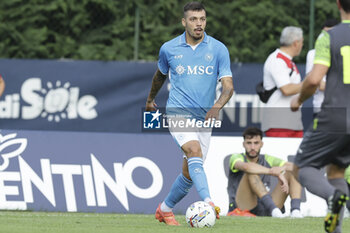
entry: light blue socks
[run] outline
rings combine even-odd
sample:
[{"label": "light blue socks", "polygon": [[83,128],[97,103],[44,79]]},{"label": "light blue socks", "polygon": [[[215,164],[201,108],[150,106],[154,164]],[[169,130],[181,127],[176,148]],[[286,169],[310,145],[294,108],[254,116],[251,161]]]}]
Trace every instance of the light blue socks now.
[{"label": "light blue socks", "polygon": [[165,200],[165,204],[170,208],[173,208],[182,198],[186,196],[193,184],[191,180],[189,180],[185,177],[184,177],[182,173],[176,178],[176,179],[172,186],[170,191],[168,195]]},{"label": "light blue socks", "polygon": [[164,202],[167,207],[172,208],[184,197],[186,196],[193,184],[195,184],[196,189],[198,193],[202,200],[210,200],[210,196],[209,191],[206,175],[203,168],[203,162],[202,158],[196,157],[192,157],[187,160],[189,173],[192,181],[186,178],[182,173],[178,176],[173,184],[169,193]]},{"label": "light blue socks", "polygon": [[194,183],[197,191],[199,195],[203,201],[210,199],[210,197],[208,185],[206,175],[203,168],[203,159],[199,157],[192,157],[187,160],[189,173],[193,183]]}]

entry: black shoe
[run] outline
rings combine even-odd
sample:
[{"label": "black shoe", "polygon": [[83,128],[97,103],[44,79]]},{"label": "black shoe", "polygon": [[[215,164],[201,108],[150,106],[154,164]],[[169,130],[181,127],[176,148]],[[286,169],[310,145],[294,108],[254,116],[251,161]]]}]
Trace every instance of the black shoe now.
[{"label": "black shoe", "polygon": [[345,204],[348,199],[349,199],[346,194],[345,194],[339,190],[335,190],[334,194],[328,199],[328,209],[327,214],[324,221],[325,221],[325,231],[329,233],[333,232],[336,228],[338,225],[340,212],[342,208]]}]

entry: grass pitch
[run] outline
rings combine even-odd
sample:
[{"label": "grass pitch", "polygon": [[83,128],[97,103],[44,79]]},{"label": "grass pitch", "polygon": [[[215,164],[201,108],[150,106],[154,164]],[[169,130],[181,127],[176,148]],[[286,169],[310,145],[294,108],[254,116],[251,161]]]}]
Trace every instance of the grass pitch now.
[{"label": "grass pitch", "polygon": [[[154,215],[118,214],[77,213],[32,212],[10,211],[2,211],[0,214],[0,232],[5,233],[100,233],[170,233],[174,232],[178,233],[199,232],[211,232],[230,233],[234,232],[245,233],[307,233],[324,232],[323,227],[323,218],[309,217],[301,219],[295,219],[287,218],[281,219],[266,217],[247,218],[243,217],[229,217],[223,216],[218,220],[213,228],[195,229],[197,228],[189,228],[186,223],[184,215],[176,215],[176,218],[183,226],[167,226],[163,223],[160,223],[154,219]],[[350,232],[350,218],[345,218],[343,225],[343,232]]]}]

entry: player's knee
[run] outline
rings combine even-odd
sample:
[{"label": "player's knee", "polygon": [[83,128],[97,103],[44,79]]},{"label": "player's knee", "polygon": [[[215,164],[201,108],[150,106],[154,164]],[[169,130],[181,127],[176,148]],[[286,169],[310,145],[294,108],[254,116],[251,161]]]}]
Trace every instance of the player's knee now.
[{"label": "player's knee", "polygon": [[293,177],[294,177],[292,172],[290,171],[286,171],[284,175],[289,182]]},{"label": "player's knee", "polygon": [[248,181],[250,185],[256,185],[258,183],[262,184],[262,181],[259,175],[253,174],[247,174]]},{"label": "player's knee", "polygon": [[345,168],[340,167],[334,164],[330,164],[327,168],[327,175],[328,179],[344,178],[342,177],[344,177],[345,169]]},{"label": "player's knee", "polygon": [[299,166],[298,168],[295,164],[293,167],[292,173],[294,177],[298,182],[299,180]]},{"label": "player's knee", "polygon": [[248,179],[254,179],[259,178],[261,180],[259,175],[255,174],[244,173],[247,175]]},{"label": "player's knee", "polygon": [[186,155],[188,158],[195,157],[202,157],[201,148],[198,146],[192,146],[188,148],[186,152],[185,150],[186,153]]}]

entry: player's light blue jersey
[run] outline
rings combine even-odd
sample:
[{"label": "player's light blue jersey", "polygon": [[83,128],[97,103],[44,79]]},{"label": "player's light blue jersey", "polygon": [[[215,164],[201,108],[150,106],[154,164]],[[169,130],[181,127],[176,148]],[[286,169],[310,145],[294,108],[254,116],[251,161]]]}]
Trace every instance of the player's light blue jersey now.
[{"label": "player's light blue jersey", "polygon": [[175,113],[171,110],[175,108],[177,113],[189,114],[198,119],[203,119],[207,111],[213,106],[215,98],[216,88],[217,81],[224,77],[228,76],[232,77],[232,73],[230,67],[230,60],[228,51],[224,44],[205,33],[203,41],[194,49],[186,43],[185,33],[163,44],[159,52],[158,69],[164,74],[168,74],[171,83],[171,87],[167,104],[167,112]]}]

